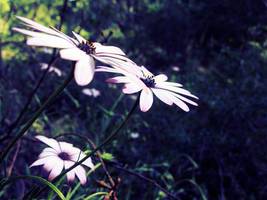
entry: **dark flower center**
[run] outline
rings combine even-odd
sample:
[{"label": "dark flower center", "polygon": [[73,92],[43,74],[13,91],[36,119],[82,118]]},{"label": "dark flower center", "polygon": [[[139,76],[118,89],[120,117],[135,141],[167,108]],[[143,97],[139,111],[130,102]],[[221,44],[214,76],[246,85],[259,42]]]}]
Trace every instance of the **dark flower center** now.
[{"label": "dark flower center", "polygon": [[89,55],[91,54],[95,54],[95,49],[96,49],[93,42],[89,43],[88,39],[86,42],[82,41],[83,42],[79,44],[78,47],[80,49],[85,52],[87,52],[85,53]]},{"label": "dark flower center", "polygon": [[148,76],[146,77],[144,78],[146,79],[141,79],[147,87],[154,87],[155,85],[155,81],[153,76]]},{"label": "dark flower center", "polygon": [[58,154],[58,157],[62,159],[63,160],[70,160],[70,158],[69,154],[65,152],[62,152]]}]

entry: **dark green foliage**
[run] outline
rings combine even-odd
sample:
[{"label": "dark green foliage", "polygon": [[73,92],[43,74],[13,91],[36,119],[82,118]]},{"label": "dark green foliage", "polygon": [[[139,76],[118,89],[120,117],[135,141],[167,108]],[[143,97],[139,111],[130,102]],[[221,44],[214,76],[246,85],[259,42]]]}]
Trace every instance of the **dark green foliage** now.
[{"label": "dark green foliage", "polygon": [[[64,1],[37,1],[15,0],[0,2],[1,17],[0,22],[1,31],[0,48],[1,52],[0,67],[0,142],[1,153],[8,142],[64,79],[71,68],[71,63],[60,59],[54,65],[62,71],[62,76],[58,77],[54,71],[48,74],[17,127],[7,136],[10,126],[15,121],[33,89],[44,71],[40,69],[40,63],[48,63],[53,55],[45,53],[43,48],[32,48],[25,44],[25,36],[10,31],[10,27],[19,26],[15,14],[33,19],[44,25],[58,27],[63,16],[62,31],[70,36],[72,29],[91,41],[102,41],[101,30],[107,36],[112,29],[114,32],[107,44],[117,46],[124,50],[130,58],[140,65],[146,66],[154,73],[163,72],[167,74],[170,80],[182,83],[184,87],[199,97],[199,108],[192,107],[190,112],[186,113],[174,106],[170,107],[155,99],[154,105],[148,113],[137,110],[130,120],[126,128],[118,135],[116,139],[102,150],[117,163],[153,179],[173,194],[183,199],[252,199],[265,199],[267,195],[266,125],[267,121],[266,89],[267,43],[266,37],[267,29],[266,1],[262,0],[212,1],[213,0],[197,1],[173,0],[169,1],[149,0],[142,1],[104,0],[93,1],[83,0],[69,0],[63,14],[62,9]],[[121,86],[108,85],[104,81],[110,74],[97,73],[94,80],[87,88],[95,88],[101,92],[101,96],[95,98],[84,95],[81,88],[73,82],[65,90],[34,124],[22,141],[20,151],[11,175],[41,175],[41,168],[27,168],[36,159],[42,148],[30,138],[35,135],[40,134],[51,136],[66,132],[75,132],[86,135],[98,146],[115,128],[134,102],[127,94],[112,111],[112,106],[121,93]],[[152,185],[107,165],[112,177],[120,176],[121,180],[118,193],[119,199],[168,199],[166,195]],[[1,197],[18,198],[34,190],[33,186],[39,184],[28,181],[23,181],[6,187],[7,193],[0,193]],[[93,181],[106,178],[100,168],[90,176],[87,185],[77,192],[77,196],[103,190]],[[66,137],[64,139],[85,150],[90,148],[87,143],[79,138]],[[9,167],[16,148],[12,149],[4,169],[1,165],[1,177],[5,177],[5,169]],[[60,190],[67,194],[66,183]],[[172,66],[178,66],[180,71],[173,71]]]}]

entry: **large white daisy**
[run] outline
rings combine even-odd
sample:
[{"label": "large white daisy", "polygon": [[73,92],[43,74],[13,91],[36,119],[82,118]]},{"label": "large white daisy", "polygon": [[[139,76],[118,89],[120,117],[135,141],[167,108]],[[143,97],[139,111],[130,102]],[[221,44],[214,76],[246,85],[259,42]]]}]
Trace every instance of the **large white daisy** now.
[{"label": "large white daisy", "polygon": [[27,44],[31,46],[42,46],[61,49],[60,54],[61,58],[72,61],[76,61],[75,69],[74,74],[75,79],[78,85],[84,86],[90,83],[93,78],[94,74],[95,67],[94,58],[106,64],[111,65],[115,63],[119,65],[128,62],[133,62],[126,57],[124,52],[120,48],[113,46],[104,46],[99,43],[95,42],[90,42],[81,36],[74,32],[73,33],[76,39],[71,38],[53,27],[48,28],[40,24],[29,19],[22,17],[18,16],[16,17],[25,23],[22,24],[36,31],[27,30],[15,27],[11,29],[26,35],[31,36],[27,41]]}]

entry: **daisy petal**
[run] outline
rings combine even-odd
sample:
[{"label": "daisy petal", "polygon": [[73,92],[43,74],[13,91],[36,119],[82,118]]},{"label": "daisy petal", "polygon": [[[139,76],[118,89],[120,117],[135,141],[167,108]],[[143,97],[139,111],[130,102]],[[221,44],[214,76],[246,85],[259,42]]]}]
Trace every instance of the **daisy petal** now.
[{"label": "daisy petal", "polygon": [[37,160],[30,165],[30,168],[35,166],[44,165],[45,163],[50,162],[48,161],[52,158],[50,158],[51,156],[47,157],[45,157]]},{"label": "daisy petal", "polygon": [[120,48],[113,46],[105,46],[95,42],[94,44],[96,48],[96,54],[102,53],[115,54],[121,55],[125,55],[125,54]]},{"label": "daisy petal", "polygon": [[86,39],[85,39],[81,36],[73,31],[72,32],[75,37],[76,37],[80,44],[81,43],[83,42],[81,41],[86,42]]},{"label": "daisy petal", "polygon": [[[75,173],[74,169],[70,171],[67,173],[67,178],[68,182],[73,182],[75,178]],[[71,161],[66,160],[65,159],[64,164],[65,169],[67,169],[71,167],[71,166],[75,164],[75,163]]]},{"label": "daisy petal", "polygon": [[34,46],[42,46],[54,48],[73,48],[74,46],[73,44],[66,40],[59,37],[50,35],[45,35],[45,34],[40,37],[33,37],[28,39],[27,41],[27,45]]},{"label": "daisy petal", "polygon": [[93,170],[94,169],[94,165],[91,158],[89,156],[89,158],[85,160],[82,164],[85,165]]},{"label": "daisy petal", "polygon": [[58,162],[56,163],[54,163],[54,165],[49,175],[48,180],[50,181],[54,179],[54,178],[60,174],[63,168],[63,160],[58,160]]},{"label": "daisy petal", "polygon": [[86,55],[85,52],[84,52],[77,48],[67,48],[69,49],[64,49],[60,50],[60,57],[63,59],[74,61],[80,60],[81,59]]},{"label": "daisy petal", "polygon": [[132,94],[140,91],[142,88],[138,87],[136,84],[132,83],[127,83],[129,84],[125,84],[122,90],[124,94]]},{"label": "daisy petal", "polygon": [[95,72],[109,72],[114,73],[118,73],[120,72],[116,69],[110,67],[102,66],[97,66],[97,69],[96,67]]},{"label": "daisy petal", "polygon": [[160,100],[169,105],[172,105],[173,103],[173,101],[169,98],[168,91],[160,89],[152,88],[151,88],[153,92]]},{"label": "daisy petal", "polygon": [[151,90],[149,89],[147,90],[142,90],[140,97],[140,103],[139,101],[141,111],[146,112],[150,109],[153,103],[153,95]]},{"label": "daisy petal", "polygon": [[60,145],[61,152],[63,152],[71,154],[72,153],[71,149],[72,151],[73,145],[72,144],[64,142],[59,142],[59,147]]},{"label": "daisy petal", "polygon": [[57,35],[57,33],[51,29],[48,28],[38,23],[24,17],[17,16],[15,17],[26,23],[25,25],[35,29],[39,31],[44,32],[50,34]]},{"label": "daisy petal", "polygon": [[44,137],[46,136],[37,135],[39,136],[35,136],[35,138],[46,144],[54,149],[56,152],[60,152],[59,144],[55,139]]},{"label": "daisy petal", "polygon": [[153,78],[157,84],[159,82],[164,82],[169,78],[164,74],[160,74],[156,76]]},{"label": "daisy petal", "polygon": [[73,169],[75,172],[75,173],[83,186],[86,182],[86,173],[85,169],[81,166],[78,166]]},{"label": "daisy petal", "polygon": [[141,71],[144,71],[142,72],[148,76],[155,76],[143,66],[140,67]]},{"label": "daisy petal", "polygon": [[46,160],[48,161],[44,163],[43,168],[48,172],[50,172],[54,167],[56,165],[60,162],[62,162],[62,159],[57,156],[52,156],[48,157],[49,159],[50,160]]},{"label": "daisy petal", "polygon": [[106,82],[117,83],[129,83],[130,81],[130,79],[128,77],[124,76],[118,76],[116,77],[107,79]]},{"label": "daisy petal", "polygon": [[75,67],[74,76],[76,81],[78,85],[83,86],[87,85],[88,84],[92,81],[94,73],[95,65],[94,61],[92,57],[85,55],[82,59],[77,61]]},{"label": "daisy petal", "polygon": [[160,88],[175,92],[181,94],[192,97],[198,99],[198,97],[197,97],[189,92],[189,91],[182,88],[178,88],[173,86],[168,86],[161,84],[160,86],[156,84],[157,87]]},{"label": "daisy petal", "polygon": [[184,86],[182,84],[174,82],[163,82],[161,83],[157,83],[157,85],[162,85],[160,84],[167,86],[171,86],[180,87]]},{"label": "daisy petal", "polygon": [[192,105],[197,106],[198,106],[198,104],[180,95],[175,93],[173,93],[173,95],[182,100],[183,101],[184,101]]},{"label": "daisy petal", "polygon": [[57,154],[57,152],[52,148],[48,147],[44,149],[39,156],[39,158],[43,158],[49,156],[56,156]]},{"label": "daisy petal", "polygon": [[189,110],[189,107],[182,101],[174,96],[170,95],[170,97],[174,104],[175,104],[179,107],[186,112],[190,111]]}]

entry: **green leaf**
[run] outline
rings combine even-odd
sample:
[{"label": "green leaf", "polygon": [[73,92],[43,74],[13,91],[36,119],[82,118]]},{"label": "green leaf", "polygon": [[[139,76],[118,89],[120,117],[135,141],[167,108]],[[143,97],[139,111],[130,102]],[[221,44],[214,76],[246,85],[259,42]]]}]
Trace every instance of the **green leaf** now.
[{"label": "green leaf", "polygon": [[14,177],[9,179],[2,184],[1,183],[0,190],[1,190],[5,185],[17,180],[22,179],[31,179],[38,180],[43,183],[50,187],[62,200],[66,200],[65,196],[62,193],[55,185],[43,178],[36,176],[16,176],[18,177]]},{"label": "green leaf", "polygon": [[109,193],[106,192],[99,192],[92,194],[85,198],[84,200],[89,200],[96,196],[101,195],[105,195]]}]

